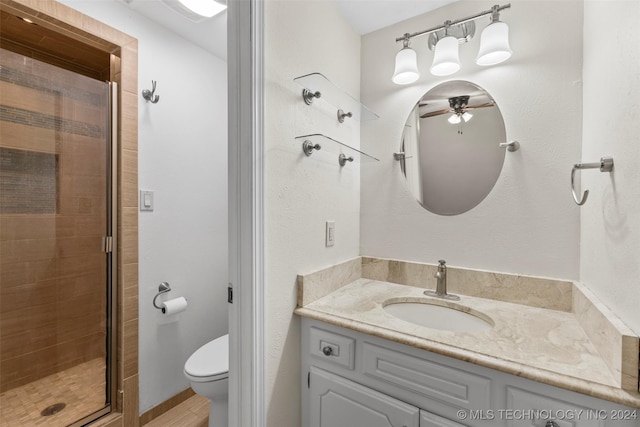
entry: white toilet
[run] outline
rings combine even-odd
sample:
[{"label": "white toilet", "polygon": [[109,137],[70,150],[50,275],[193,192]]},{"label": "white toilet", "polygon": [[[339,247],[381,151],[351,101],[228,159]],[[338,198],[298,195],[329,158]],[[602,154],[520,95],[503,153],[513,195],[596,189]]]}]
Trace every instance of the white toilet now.
[{"label": "white toilet", "polygon": [[192,389],[198,394],[207,397],[210,401],[209,427],[228,427],[228,382],[229,360],[229,343],[227,334],[207,343],[194,352],[185,363],[184,374],[190,380]]}]

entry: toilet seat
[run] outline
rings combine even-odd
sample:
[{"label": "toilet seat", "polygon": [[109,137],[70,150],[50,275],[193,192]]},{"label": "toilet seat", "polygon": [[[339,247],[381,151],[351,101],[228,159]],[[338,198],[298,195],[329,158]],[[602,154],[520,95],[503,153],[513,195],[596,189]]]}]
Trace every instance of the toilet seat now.
[{"label": "toilet seat", "polygon": [[184,369],[184,373],[189,380],[196,382],[206,382],[222,380],[228,378],[229,362],[229,353],[228,334],[211,341],[201,347],[191,355],[185,364]]}]

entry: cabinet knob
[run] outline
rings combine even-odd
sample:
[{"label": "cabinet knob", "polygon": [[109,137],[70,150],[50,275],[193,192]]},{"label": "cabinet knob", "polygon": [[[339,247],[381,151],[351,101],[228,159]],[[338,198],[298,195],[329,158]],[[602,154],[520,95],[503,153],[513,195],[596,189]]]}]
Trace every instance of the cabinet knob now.
[{"label": "cabinet knob", "polygon": [[[333,353],[333,348],[329,346],[326,346],[322,348],[322,352],[327,356],[331,356]],[[547,427],[549,427],[548,425]],[[556,425],[555,427],[557,427]]]},{"label": "cabinet knob", "polygon": [[557,423],[556,422],[552,420],[548,420],[545,425],[545,427],[559,427]]}]

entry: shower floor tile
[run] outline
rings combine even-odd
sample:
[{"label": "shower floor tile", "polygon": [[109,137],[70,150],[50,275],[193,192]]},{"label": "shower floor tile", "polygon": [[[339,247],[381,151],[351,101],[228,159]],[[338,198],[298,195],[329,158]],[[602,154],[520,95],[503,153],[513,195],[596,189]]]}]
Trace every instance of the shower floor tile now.
[{"label": "shower floor tile", "polygon": [[[57,427],[66,426],[104,407],[105,397],[105,363],[103,358],[97,358],[66,370],[0,394],[0,427],[38,426]],[[42,416],[41,413],[44,409],[61,402],[66,405],[61,411],[49,416]]]}]

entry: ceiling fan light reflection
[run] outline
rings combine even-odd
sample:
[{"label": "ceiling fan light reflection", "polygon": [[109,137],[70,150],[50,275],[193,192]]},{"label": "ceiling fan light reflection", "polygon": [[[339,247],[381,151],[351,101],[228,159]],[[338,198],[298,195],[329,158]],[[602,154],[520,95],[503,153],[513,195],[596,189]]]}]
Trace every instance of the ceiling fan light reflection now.
[{"label": "ceiling fan light reflection", "polygon": [[448,119],[448,122],[451,124],[458,124],[461,122],[461,118],[457,113],[453,113]]}]

